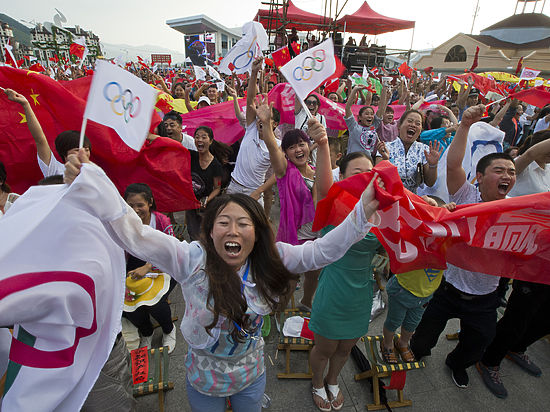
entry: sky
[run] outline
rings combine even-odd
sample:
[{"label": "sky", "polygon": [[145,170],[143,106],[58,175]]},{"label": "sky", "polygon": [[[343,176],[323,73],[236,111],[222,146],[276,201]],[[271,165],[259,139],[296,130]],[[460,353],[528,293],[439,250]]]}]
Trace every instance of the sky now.
[{"label": "sky", "polygon": [[[268,8],[259,0],[198,0],[194,1],[186,0],[166,3],[162,8],[153,2],[144,0],[95,0],[91,2],[77,2],[73,0],[27,0],[21,1],[3,2],[2,12],[18,20],[37,22],[52,21],[57,9],[63,13],[67,19],[66,26],[78,25],[87,30],[92,30],[103,42],[113,44],[126,44],[134,46],[147,45],[154,45],[180,52],[183,52],[183,35],[167,26],[166,20],[204,14],[225,26],[230,28],[242,26],[246,22],[252,20],[259,8]],[[368,38],[377,44],[396,49],[410,49],[412,40],[412,50],[418,50],[435,47],[460,32],[470,33],[475,6],[479,1],[479,10],[473,29],[473,34],[513,14],[517,0],[369,0],[369,5],[378,13],[396,18],[416,21],[416,28],[412,39],[413,30],[405,30]],[[323,15],[325,0],[293,0],[296,6],[307,11]],[[363,0],[348,0],[340,16],[353,13],[362,5]],[[533,9],[533,4],[529,3],[526,9],[530,13]],[[537,7],[537,12],[541,10],[542,0]],[[346,0],[339,0],[340,7]],[[353,36],[359,41],[361,35]],[[333,7],[338,0],[332,0]],[[548,14],[547,6],[544,11]]]}]

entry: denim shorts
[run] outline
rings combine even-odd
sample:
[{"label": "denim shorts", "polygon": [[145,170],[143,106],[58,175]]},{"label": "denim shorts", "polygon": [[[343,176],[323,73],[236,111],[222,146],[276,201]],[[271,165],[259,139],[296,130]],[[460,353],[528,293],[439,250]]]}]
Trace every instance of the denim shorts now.
[{"label": "denim shorts", "polygon": [[[250,385],[241,391],[229,397],[232,405],[233,412],[261,412],[262,407],[261,403],[262,401],[266,383],[266,374],[264,373]],[[226,397],[219,397],[209,396],[201,393],[192,387],[187,379],[187,393],[192,412],[225,412],[226,408]]]},{"label": "denim shorts", "polygon": [[388,297],[388,308],[387,317],[383,327],[394,333],[400,325],[407,332],[414,332],[420,322],[425,309],[433,294],[427,297],[418,297],[413,294],[401,286],[398,281],[396,276],[393,276],[388,282],[386,286],[386,290]]}]

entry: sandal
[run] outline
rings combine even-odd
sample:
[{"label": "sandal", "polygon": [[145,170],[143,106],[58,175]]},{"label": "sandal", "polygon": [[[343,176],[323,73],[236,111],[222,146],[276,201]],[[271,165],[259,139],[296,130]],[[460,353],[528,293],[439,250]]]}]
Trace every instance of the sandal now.
[{"label": "sandal", "polygon": [[403,361],[408,363],[412,362],[416,362],[416,361],[415,357],[410,348],[408,345],[403,347],[398,346],[397,342],[395,342],[395,348],[400,355]]},{"label": "sandal", "polygon": [[[344,402],[343,395],[338,385],[331,385],[327,383],[326,382],[326,386],[328,389],[328,393],[331,405],[334,410],[340,410],[343,406]],[[342,402],[337,407],[335,404],[336,400],[337,401],[339,393],[340,394],[342,394]]]},{"label": "sandal", "polygon": [[384,346],[382,340],[380,343],[380,349],[382,357],[385,363],[390,364],[396,364],[398,363],[398,359],[393,349],[393,348],[386,349]]},{"label": "sandal", "polygon": [[[329,400],[324,386],[320,388],[316,388],[312,386],[313,401],[319,410],[324,412],[328,412],[332,410],[331,403]],[[321,399],[324,403],[330,405],[326,408],[323,408],[316,400],[315,396],[316,396]]]}]

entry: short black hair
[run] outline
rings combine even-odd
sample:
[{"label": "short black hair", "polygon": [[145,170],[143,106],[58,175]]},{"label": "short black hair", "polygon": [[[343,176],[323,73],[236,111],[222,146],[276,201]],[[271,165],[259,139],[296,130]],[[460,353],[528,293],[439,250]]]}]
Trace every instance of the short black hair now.
[{"label": "short black hair", "polygon": [[4,166],[3,162],[0,161],[0,190],[1,190],[6,193],[10,193],[11,192],[11,188],[6,181],[7,177],[7,173]]},{"label": "short black hair", "polygon": [[128,185],[123,196],[124,200],[128,199],[130,195],[141,194],[147,202],[152,204],[150,208],[152,210],[156,210],[156,204],[150,186],[144,183],[133,183]]},{"label": "short black hair", "polygon": [[340,164],[339,166],[340,170],[340,174],[344,175],[350,161],[363,157],[366,158],[374,165],[373,161],[371,157],[368,153],[359,151],[358,152],[354,152],[348,153],[340,159]]},{"label": "short black hair", "polygon": [[181,114],[177,112],[172,110],[164,115],[163,120],[163,122],[167,120],[172,120],[176,121],[179,125],[182,125],[182,119]]},{"label": "short black hair", "polygon": [[48,176],[38,181],[38,185],[43,186],[48,185],[63,184],[64,182],[63,175],[59,174],[55,175]]},{"label": "short black hair", "polygon": [[509,160],[515,165],[514,159],[510,155],[506,153],[500,152],[491,153],[486,155],[479,160],[476,167],[476,173],[480,173],[484,175],[486,170],[494,160],[500,159]]},{"label": "short black hair", "polygon": [[366,109],[371,109],[373,112],[374,114],[374,110],[372,106],[363,106],[359,111],[359,116],[361,116]]},{"label": "short black hair", "polygon": [[285,133],[281,141],[281,148],[284,152],[291,146],[295,145],[301,141],[304,141],[309,144],[311,141],[308,135],[303,131],[299,129],[292,129]]},{"label": "short black hair", "polygon": [[433,129],[437,129],[442,127],[443,120],[445,119],[449,119],[448,116],[438,116],[431,120],[430,124],[430,128]]},{"label": "short black hair", "polygon": [[[67,154],[70,150],[79,148],[80,138],[80,132],[75,130],[69,130],[61,133],[56,137],[55,142],[55,147],[57,152],[61,158],[64,163],[66,160]],[[89,139],[84,135],[84,139],[83,148],[88,148],[91,152],[91,144]]]}]

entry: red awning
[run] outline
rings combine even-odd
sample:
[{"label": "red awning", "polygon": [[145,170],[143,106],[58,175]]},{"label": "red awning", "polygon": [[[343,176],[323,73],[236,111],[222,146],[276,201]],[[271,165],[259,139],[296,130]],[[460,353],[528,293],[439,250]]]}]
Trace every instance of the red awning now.
[{"label": "red awning", "polygon": [[[328,24],[333,20],[329,17],[325,17],[299,9],[289,0],[286,18],[287,23],[286,28],[289,29],[295,28],[299,31],[310,31],[320,29],[319,25],[324,25]],[[271,28],[272,30],[283,26],[283,7],[280,7],[272,12],[271,17],[276,18],[276,19],[271,20]],[[259,9],[253,21],[258,21],[267,29],[269,25],[269,20],[270,14],[269,10],[263,9]]]},{"label": "red awning", "polygon": [[346,15],[336,21],[343,29],[345,22],[346,24],[346,32],[353,33],[358,33],[376,35],[398,30],[414,28],[416,22],[387,17],[375,12],[365,1],[361,7],[354,13],[350,15]]}]

